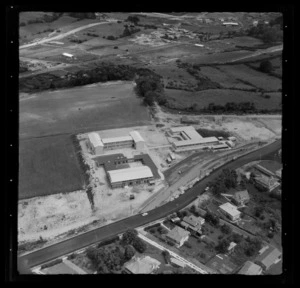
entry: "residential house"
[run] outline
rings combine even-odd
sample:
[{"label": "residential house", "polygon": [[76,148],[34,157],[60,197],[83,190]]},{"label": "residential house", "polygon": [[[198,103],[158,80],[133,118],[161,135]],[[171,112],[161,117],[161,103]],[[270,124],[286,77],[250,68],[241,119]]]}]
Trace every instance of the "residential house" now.
[{"label": "residential house", "polygon": [[261,254],[257,256],[256,260],[255,258],[255,263],[259,265],[263,268],[264,271],[266,271],[274,264],[278,263],[281,259],[282,253],[276,248],[270,245],[261,250]]},{"label": "residential house", "polygon": [[149,274],[153,273],[156,269],[158,269],[161,263],[159,261],[148,256],[144,256],[146,257],[135,257],[133,258],[128,262],[124,265],[125,269],[126,272],[132,274]]},{"label": "residential house", "polygon": [[182,222],[181,223],[184,228],[188,230],[192,233],[200,235],[201,233],[201,228],[204,223],[205,223],[205,219],[201,217],[196,217],[193,215],[189,215],[191,216],[186,216],[184,217]]},{"label": "residential house", "polygon": [[237,243],[233,242],[230,242],[230,243],[227,249],[228,252],[227,253],[228,255],[234,252],[235,246],[236,248]]},{"label": "residential house", "polygon": [[178,248],[182,246],[188,239],[190,235],[190,232],[185,230],[180,227],[177,226],[174,228],[166,234],[166,238],[175,244]]},{"label": "residential house", "polygon": [[270,192],[272,191],[279,186],[280,186],[280,184],[274,177],[270,177],[263,175],[259,175],[261,176],[256,176],[254,179],[258,184],[264,187]]},{"label": "residential house", "polygon": [[258,265],[250,261],[246,261],[245,263],[238,273],[238,274],[247,275],[258,275],[262,274],[262,268]]},{"label": "residential house", "polygon": [[219,206],[220,209],[223,214],[227,216],[230,220],[235,221],[240,219],[241,212],[237,209],[237,207],[228,202]]},{"label": "residential house", "polygon": [[249,194],[247,190],[242,190],[244,191],[239,191],[234,193],[234,195],[232,199],[234,203],[238,206],[244,206],[249,202],[250,198]]}]

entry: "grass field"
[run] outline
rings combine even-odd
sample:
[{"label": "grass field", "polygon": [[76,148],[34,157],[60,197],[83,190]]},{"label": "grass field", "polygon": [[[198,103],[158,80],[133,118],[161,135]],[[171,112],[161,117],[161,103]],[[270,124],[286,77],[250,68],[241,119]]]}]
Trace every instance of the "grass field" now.
[{"label": "grass field", "polygon": [[127,83],[107,85],[96,84],[68,89],[52,91],[47,91],[35,94],[26,99],[20,101],[20,137],[23,138],[35,137],[63,133],[81,133],[94,130],[98,130],[111,129],[117,127],[136,126],[149,124],[150,117],[147,109],[135,95],[133,89],[132,83]]},{"label": "grass field", "polygon": [[211,103],[215,103],[217,105],[224,105],[228,102],[233,102],[237,103],[244,102],[253,102],[258,109],[272,109],[279,108],[281,101],[281,93],[268,93],[270,96],[269,100],[260,96],[262,94],[255,92],[241,91],[237,90],[221,89],[214,89],[196,92],[190,92],[177,90],[165,89],[170,108],[184,109],[196,104],[200,110],[206,107]]},{"label": "grass field", "polygon": [[240,65],[220,66],[219,69],[223,72],[230,77],[237,79],[242,79],[240,80],[248,82],[252,85],[258,88],[269,91],[277,91],[282,88],[282,85],[280,79],[267,75],[266,74],[250,68],[245,65],[242,64]]},{"label": "grass field", "polygon": [[21,140],[19,144],[19,199],[32,198],[32,197],[41,196],[63,192],[69,192],[81,189],[83,184],[83,179],[82,172],[78,163],[70,136],[55,136],[36,139],[25,140]]}]

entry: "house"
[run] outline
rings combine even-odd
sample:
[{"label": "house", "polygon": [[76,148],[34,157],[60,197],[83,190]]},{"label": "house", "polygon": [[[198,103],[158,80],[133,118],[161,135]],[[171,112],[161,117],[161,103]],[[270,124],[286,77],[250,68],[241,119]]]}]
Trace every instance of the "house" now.
[{"label": "house", "polygon": [[182,246],[188,239],[191,233],[185,230],[180,227],[177,226],[174,228],[166,234],[166,238],[175,244],[178,248]]},{"label": "house", "polygon": [[245,263],[238,273],[238,274],[245,275],[258,275],[262,274],[262,268],[258,265],[250,261],[246,261]]},{"label": "house", "polygon": [[263,175],[259,175],[261,176],[256,176],[254,179],[258,184],[264,187],[270,192],[279,186],[280,186],[280,184],[274,177],[270,177]]},{"label": "house", "polygon": [[228,202],[226,203],[219,206],[219,207],[222,213],[223,213],[229,218],[233,221],[240,219],[240,215],[241,213],[237,208],[237,207]]},{"label": "house", "polygon": [[259,254],[255,260],[255,263],[261,266],[264,271],[266,271],[274,264],[278,263],[281,259],[282,253],[276,248],[270,245],[271,246],[267,246],[260,250],[260,256]]},{"label": "house", "polygon": [[238,206],[244,206],[249,202],[250,198],[249,194],[247,190],[242,190],[244,191],[239,191],[234,193],[234,195],[232,199],[234,203]]},{"label": "house", "polygon": [[188,230],[192,233],[200,235],[202,232],[201,233],[201,228],[205,221],[205,219],[201,217],[196,217],[192,215],[190,216],[185,216],[182,221],[181,224],[184,228]]},{"label": "house", "polygon": [[230,254],[234,252],[235,246],[238,244],[234,242],[230,242],[229,247],[228,245],[227,252],[228,250],[227,254]]},{"label": "house", "polygon": [[124,265],[125,269],[126,272],[132,274],[150,274],[154,272],[154,270],[158,269],[161,263],[159,261],[148,256],[144,256],[146,257],[135,257],[128,262]]},{"label": "house", "polygon": [[206,263],[205,265],[220,274],[230,274],[234,272],[234,270],[238,267],[230,260],[229,256],[221,254],[222,255],[217,255],[215,256]]}]

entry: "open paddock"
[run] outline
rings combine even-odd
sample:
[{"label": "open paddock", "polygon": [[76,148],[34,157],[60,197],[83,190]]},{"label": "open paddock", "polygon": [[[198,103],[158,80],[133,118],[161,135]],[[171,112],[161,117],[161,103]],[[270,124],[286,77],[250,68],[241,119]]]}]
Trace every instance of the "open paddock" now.
[{"label": "open paddock", "polygon": [[185,109],[191,107],[191,105],[197,105],[198,109],[202,109],[206,107],[211,103],[218,105],[224,105],[229,102],[241,103],[242,102],[254,102],[256,109],[275,109],[279,108],[281,101],[281,94],[277,93],[270,93],[270,98],[268,99],[261,97],[261,94],[257,92],[252,92],[235,90],[221,89],[213,89],[195,92],[180,91],[180,90],[165,89],[169,107],[177,109]]},{"label": "open paddock", "polygon": [[74,147],[70,135],[65,135],[61,136],[57,136],[25,140],[21,140],[19,144],[19,199],[22,199],[48,195],[63,192],[69,192],[81,189],[83,184],[83,175],[76,156]]}]

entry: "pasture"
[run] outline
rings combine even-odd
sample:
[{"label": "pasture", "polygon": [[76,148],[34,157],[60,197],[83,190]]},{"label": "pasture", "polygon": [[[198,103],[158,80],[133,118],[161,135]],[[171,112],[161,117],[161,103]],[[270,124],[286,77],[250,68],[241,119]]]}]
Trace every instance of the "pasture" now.
[{"label": "pasture", "polygon": [[168,106],[173,109],[185,109],[190,107],[193,105],[197,107],[196,111],[203,108],[207,107],[210,103],[214,103],[216,105],[224,105],[228,102],[233,102],[237,103],[246,102],[254,102],[256,109],[278,109],[281,102],[281,93],[267,93],[271,97],[268,99],[262,97],[260,93],[254,92],[236,90],[224,89],[213,89],[195,92],[190,92],[177,90],[165,89],[169,105]]},{"label": "pasture", "polygon": [[24,199],[63,192],[69,192],[82,189],[82,186],[84,182],[82,172],[76,157],[74,147],[70,135],[65,135],[61,136],[57,136],[24,140],[20,140],[19,147],[19,199]]}]

